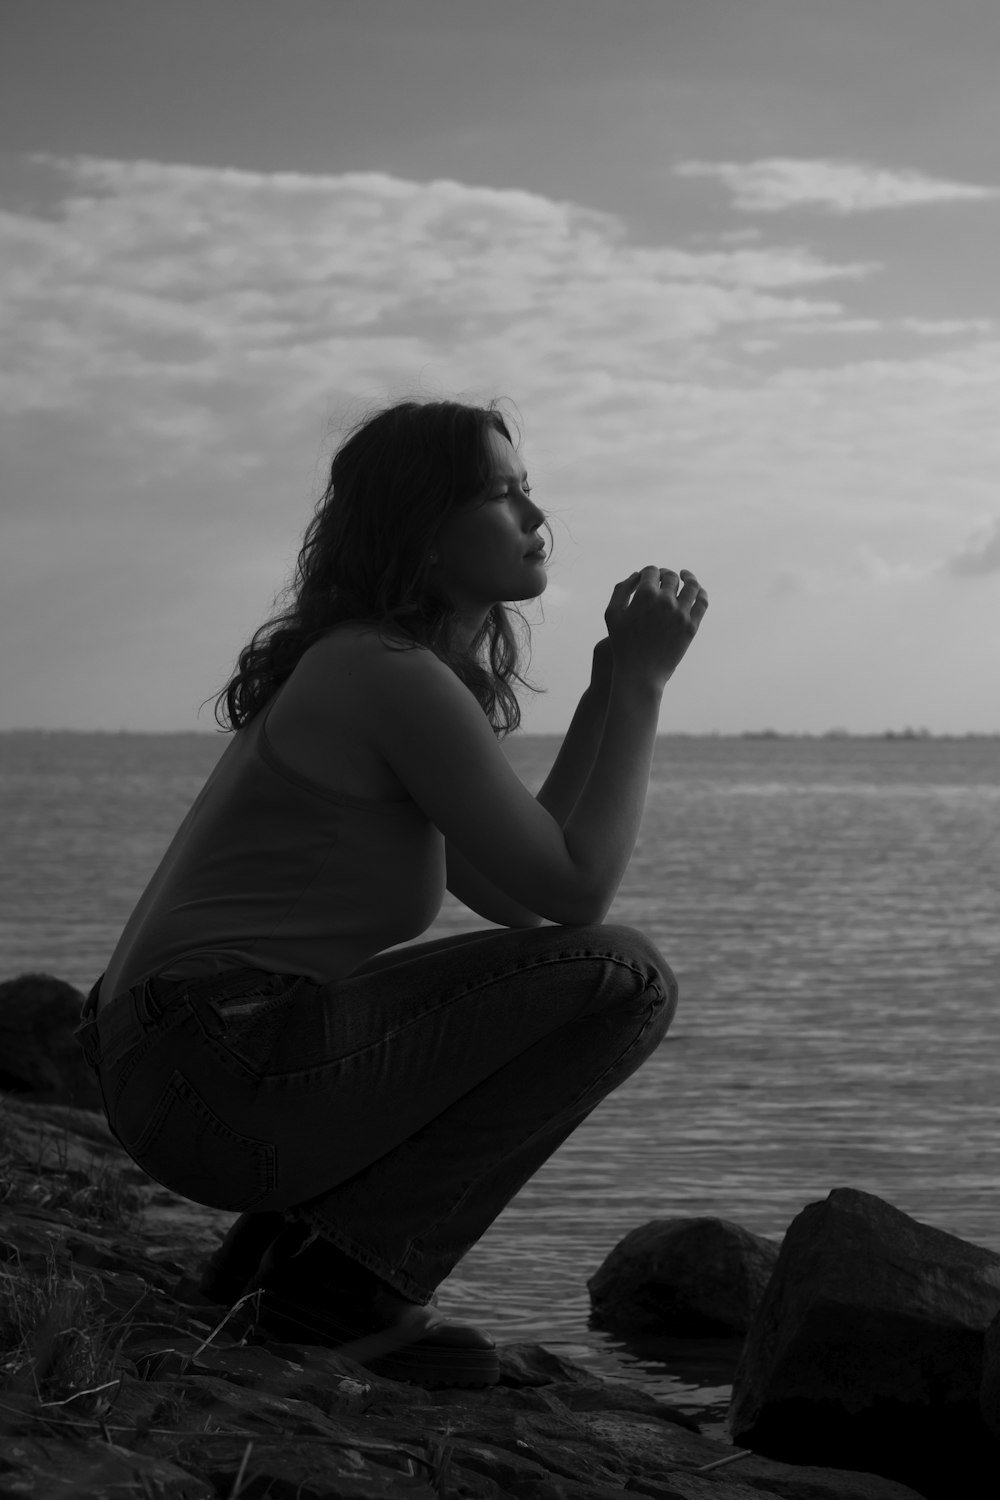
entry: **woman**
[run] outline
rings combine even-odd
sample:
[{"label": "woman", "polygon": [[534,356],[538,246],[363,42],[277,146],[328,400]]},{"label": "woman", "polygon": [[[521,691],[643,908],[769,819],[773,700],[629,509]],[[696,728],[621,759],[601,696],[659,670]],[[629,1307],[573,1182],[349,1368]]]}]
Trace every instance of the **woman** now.
[{"label": "woman", "polygon": [[[676,1004],[676,982],[654,945],[633,929],[601,925],[629,861],[640,825],[662,692],[708,606],[695,576],[647,566],[614,587],[588,687],[543,790],[531,797],[502,754],[496,738],[517,725],[518,650],[506,605],[545,591],[544,518],[500,411],[446,403],[403,403],[364,422],[334,456],[329,487],[305,535],[289,608],[256,632],[218,704],[235,733],[145,891],[85,1009],[81,1038],[100,1078],[110,1124],[125,1148],[148,1173],[191,1199],[242,1213],[206,1275],[205,1290],[228,1301],[255,1287],[263,1323],[277,1335],[341,1347],[385,1374],[426,1384],[492,1384],[499,1374],[494,1342],[474,1328],[444,1320],[431,1301],[435,1289],[518,1190],[597,1103],[637,1068],[662,1039]],[[433,922],[446,887],[496,927],[400,948]]]}]

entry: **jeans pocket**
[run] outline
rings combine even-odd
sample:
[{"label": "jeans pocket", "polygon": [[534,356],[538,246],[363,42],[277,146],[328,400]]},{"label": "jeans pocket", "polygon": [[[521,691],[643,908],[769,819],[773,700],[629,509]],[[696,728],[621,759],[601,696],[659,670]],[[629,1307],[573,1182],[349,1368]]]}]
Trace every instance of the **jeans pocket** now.
[{"label": "jeans pocket", "polygon": [[130,1155],[149,1175],[181,1195],[213,1208],[246,1212],[274,1190],[277,1180],[276,1150],[273,1144],[240,1134],[220,1119],[180,1072],[174,1072],[145,1126],[133,1141],[120,1137]]},{"label": "jeans pocket", "polygon": [[241,1078],[258,1081],[264,1076],[288,1018],[291,1004],[300,999],[307,980],[294,976],[279,993],[257,991],[220,1000],[207,996],[194,1002],[193,1009],[203,1034],[209,1041],[215,1056],[232,1073]]}]

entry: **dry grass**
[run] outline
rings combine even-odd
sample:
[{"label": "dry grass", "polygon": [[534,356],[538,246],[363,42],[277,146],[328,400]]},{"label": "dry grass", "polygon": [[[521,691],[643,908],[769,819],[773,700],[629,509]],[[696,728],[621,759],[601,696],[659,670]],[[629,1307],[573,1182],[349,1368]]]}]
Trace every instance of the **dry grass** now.
[{"label": "dry grass", "polygon": [[[32,1269],[15,1260],[0,1271],[0,1391],[32,1396],[41,1405],[74,1400],[116,1381],[121,1368],[115,1335],[101,1317],[102,1289],[96,1276],[83,1279],[59,1269],[54,1255],[49,1256],[42,1271]],[[75,1414],[82,1414],[82,1403],[74,1406]]]},{"label": "dry grass", "polygon": [[[113,1227],[128,1228],[134,1223],[141,1206],[139,1197],[122,1179],[119,1173],[111,1167],[103,1166],[93,1173],[72,1168],[55,1176],[44,1169],[13,1171],[0,1185],[0,1204],[23,1205],[55,1212],[63,1212],[86,1221],[93,1221]],[[0,1171],[5,1165],[0,1157]]]},{"label": "dry grass", "polygon": [[40,1130],[36,1134],[34,1148],[29,1152],[12,1130],[5,1111],[0,1107],[0,1205],[33,1207],[52,1212],[63,1212],[83,1220],[123,1229],[133,1226],[141,1207],[139,1195],[125,1182],[114,1165],[106,1162],[87,1168],[71,1165],[68,1130],[59,1135]]},{"label": "dry grass", "polygon": [[[213,1406],[198,1412],[198,1426],[186,1431],[192,1417],[179,1393],[187,1367],[226,1328],[234,1314],[226,1314],[197,1348],[177,1359],[176,1390],[167,1382],[157,1392],[157,1423],[140,1431],[132,1417],[122,1428],[118,1403],[134,1382],[159,1378],[127,1355],[138,1303],[126,1311],[98,1274],[85,1271],[53,1247],[45,1254],[20,1254],[10,1245],[1,1247],[11,1258],[0,1264],[0,1454],[14,1442],[37,1443],[54,1472],[34,1474],[32,1482],[51,1481],[54,1489],[38,1491],[59,1500],[78,1500],[113,1493],[139,1500],[159,1500],[167,1493],[153,1472],[157,1454],[197,1473],[206,1461],[205,1444],[237,1440],[243,1445],[233,1476],[226,1475],[225,1500],[270,1492],[269,1468],[258,1469],[265,1439],[241,1430],[212,1429]],[[142,1199],[111,1165],[98,1157],[89,1163],[65,1130],[26,1131],[0,1101],[0,1209],[39,1209],[71,1222],[90,1223],[94,1234],[134,1227]],[[399,1473],[428,1483],[439,1500],[452,1500],[452,1445],[447,1428],[443,1435],[429,1437],[423,1454],[400,1444]]]},{"label": "dry grass", "polygon": [[[16,1253],[0,1268],[0,1392],[41,1404],[71,1401],[74,1415],[98,1408],[84,1393],[116,1381],[120,1366],[117,1348],[121,1332],[108,1323],[99,1279],[60,1265],[53,1251],[43,1261],[24,1262]],[[28,1138],[0,1106],[0,1207],[36,1209],[110,1229],[125,1229],[133,1226],[141,1206],[139,1198],[110,1163],[98,1162],[87,1167],[72,1163],[68,1132],[39,1131]]]}]

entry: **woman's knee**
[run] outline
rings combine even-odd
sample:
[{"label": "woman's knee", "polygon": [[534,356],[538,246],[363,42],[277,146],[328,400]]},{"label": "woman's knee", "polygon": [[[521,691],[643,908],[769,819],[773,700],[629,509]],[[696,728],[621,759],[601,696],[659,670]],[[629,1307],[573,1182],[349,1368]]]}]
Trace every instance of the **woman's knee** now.
[{"label": "woman's knee", "polygon": [[639,929],[624,924],[602,924],[594,929],[600,942],[612,953],[619,954],[628,961],[644,968],[653,980],[662,979],[666,988],[676,988],[676,980],[663,954],[649,936]]},{"label": "woman's knee", "polygon": [[637,968],[646,981],[641,997],[647,1007],[639,1045],[643,1056],[648,1056],[656,1049],[665,1036],[673,1020],[678,1003],[679,989],[676,978],[659,949],[645,933],[629,926],[613,925],[605,929],[609,941],[613,943],[616,955],[624,959],[633,975]]},{"label": "woman's knee", "polygon": [[[662,1031],[666,1031],[676,1010],[679,992],[677,980],[660,950],[642,930],[623,924],[596,924],[587,930],[588,935],[587,944],[593,951],[600,951],[603,956],[617,961],[622,966],[623,982],[627,973],[643,975],[646,989],[658,991],[661,998],[660,1010]],[[635,986],[626,982],[625,987],[631,993]]]}]

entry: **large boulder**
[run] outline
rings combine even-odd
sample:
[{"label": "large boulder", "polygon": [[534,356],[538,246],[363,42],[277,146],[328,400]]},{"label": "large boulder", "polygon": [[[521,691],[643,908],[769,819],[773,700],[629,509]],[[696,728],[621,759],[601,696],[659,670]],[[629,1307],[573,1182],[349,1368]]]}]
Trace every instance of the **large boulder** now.
[{"label": "large boulder", "polygon": [[900,1480],[931,1496],[978,1495],[976,1476],[988,1465],[995,1474],[1000,1454],[979,1410],[985,1329],[1000,1308],[1000,1255],[922,1224],[874,1196],[850,1189],[837,1189],[823,1202],[810,1205],[789,1226],[773,1275],[745,1343],[734,1384],[730,1421],[734,1443],[784,1461],[865,1470]]},{"label": "large boulder", "polygon": [[778,1246],[738,1225],[716,1217],[656,1219],[632,1231],[615,1246],[588,1284],[595,1325],[621,1331],[692,1337],[745,1333],[778,1258]]},{"label": "large boulder", "polygon": [[97,1082],[73,1033],[79,1024],[84,995],[70,984],[47,974],[27,973],[0,984],[0,1091],[19,1094],[40,1102],[65,1104],[80,1108],[99,1109],[102,1103]]},{"label": "large boulder", "polygon": [[982,1378],[980,1390],[980,1410],[987,1425],[995,1437],[1000,1441],[1000,1312],[989,1325],[985,1336]]}]

